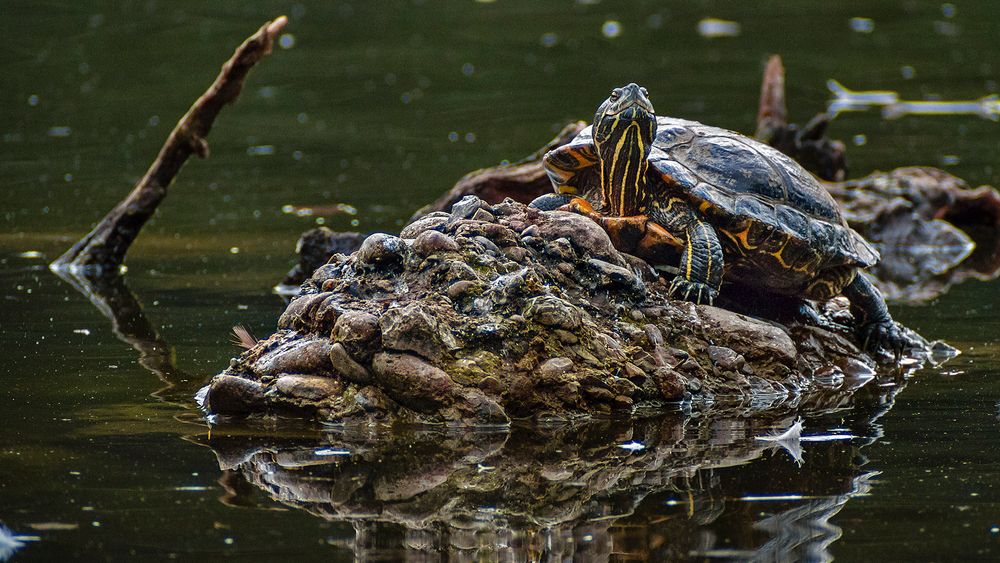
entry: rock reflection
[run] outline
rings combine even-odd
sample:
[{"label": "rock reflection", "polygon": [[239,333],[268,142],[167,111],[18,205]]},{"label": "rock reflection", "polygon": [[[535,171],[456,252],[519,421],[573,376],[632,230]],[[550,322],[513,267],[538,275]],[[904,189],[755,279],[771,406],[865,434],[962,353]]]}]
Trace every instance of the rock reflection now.
[{"label": "rock reflection", "polygon": [[849,403],[837,396],[806,407],[807,428],[839,428],[857,439],[805,443],[805,466],[799,467],[773,444],[753,438],[790,425],[800,411],[748,414],[716,405],[696,414],[679,413],[629,421],[595,420],[514,426],[508,430],[470,432],[438,427],[377,428],[351,426],[327,429],[322,437],[278,438],[237,426],[216,427],[209,438],[197,439],[214,449],[224,473],[225,503],[250,507],[261,490],[284,506],[303,510],[326,520],[352,524],[355,537],[332,541],[336,546],[353,551],[358,561],[448,556],[452,560],[663,560],[696,557],[718,557],[759,560],[830,560],[829,548],[842,534],[831,520],[852,497],[867,493],[877,472],[869,469],[861,450],[882,435],[877,419],[889,409],[901,384],[864,387]]}]

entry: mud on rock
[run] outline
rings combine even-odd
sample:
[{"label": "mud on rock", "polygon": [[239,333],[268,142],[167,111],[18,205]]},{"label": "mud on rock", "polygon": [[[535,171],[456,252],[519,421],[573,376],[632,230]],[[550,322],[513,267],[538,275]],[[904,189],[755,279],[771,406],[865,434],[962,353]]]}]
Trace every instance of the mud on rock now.
[{"label": "mud on rock", "polygon": [[433,212],[407,225],[398,236],[374,233],[351,255],[336,255],[314,272],[280,318],[277,332],[236,358],[209,385],[204,406],[213,414],[289,413],[326,419],[385,418],[405,421],[506,424],[511,418],[627,414],[639,406],[689,400],[728,399],[768,403],[831,389],[860,374],[870,373],[874,364],[851,337],[815,327],[788,327],[715,307],[668,300],[665,285],[642,260],[617,252],[603,229],[583,216],[561,211],[542,212],[509,199],[494,206],[468,195],[453,206],[451,213]]}]

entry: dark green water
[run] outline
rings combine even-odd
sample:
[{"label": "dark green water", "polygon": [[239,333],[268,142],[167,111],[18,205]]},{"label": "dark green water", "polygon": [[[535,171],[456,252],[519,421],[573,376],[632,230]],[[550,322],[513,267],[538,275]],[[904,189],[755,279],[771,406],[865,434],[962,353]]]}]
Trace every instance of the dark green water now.
[{"label": "dark green water", "polygon": [[[0,398],[0,523],[26,539],[14,554],[0,538],[0,560],[203,559],[220,555],[255,560],[492,559],[700,559],[987,560],[1000,558],[1000,382],[1000,281],[968,281],[924,306],[893,306],[895,317],[931,338],[945,339],[965,353],[942,368],[922,370],[904,385],[866,388],[851,404],[807,410],[806,433],[855,437],[804,443],[804,465],[752,438],[791,423],[790,411],[755,420],[732,415],[595,423],[578,428],[517,428],[511,434],[297,428],[270,439],[262,428],[208,428],[188,396],[235,354],[228,329],[239,322],[268,334],[284,304],[269,291],[291,265],[295,239],[318,218],[282,213],[284,205],[350,204],[359,212],[323,217],[332,229],[392,230],[467,171],[532,153],[569,119],[587,119],[612,86],[632,80],[647,86],[659,112],[752,132],[761,71],[768,53],[785,57],[792,120],[803,121],[824,107],[828,77],[856,89],[896,89],[905,99],[972,99],[997,91],[1000,8],[993,2],[776,2],[424,1],[407,2],[247,2],[223,7],[194,2],[55,3],[0,2],[0,191],[0,346],[5,360]],[[172,126],[239,42],[266,20],[284,12],[291,17],[286,44],[255,70],[239,103],[223,112],[210,138],[212,158],[185,167],[160,211],[129,254],[127,282],[167,355],[151,359],[117,337],[108,319],[73,287],[49,273],[45,266],[91,227],[140,177]],[[830,134],[847,141],[854,174],[909,164],[941,165],[973,184],[1000,185],[1000,126],[974,117],[912,117],[888,122],[874,111],[839,116]],[[696,32],[705,16],[740,22],[739,36],[708,39]],[[851,31],[851,17],[872,18],[872,33]]]}]

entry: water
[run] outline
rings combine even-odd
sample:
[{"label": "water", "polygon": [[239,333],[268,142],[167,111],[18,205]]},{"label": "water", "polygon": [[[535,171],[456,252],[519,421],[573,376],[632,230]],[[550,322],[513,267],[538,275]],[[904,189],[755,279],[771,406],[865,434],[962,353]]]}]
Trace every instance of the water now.
[{"label": "water", "polygon": [[[391,230],[470,170],[534,152],[569,119],[587,119],[613,86],[632,81],[646,85],[659,112],[752,132],[762,66],[772,51],[785,57],[791,118],[802,123],[828,102],[827,78],[856,90],[893,90],[904,99],[968,100],[997,92],[998,69],[990,57],[1000,26],[992,2],[841,2],[822,6],[795,2],[739,3],[586,2],[525,0],[497,2],[302,3],[246,2],[233,9],[192,2],[103,4],[4,2],[0,176],[0,347],[4,351],[0,499],[0,560],[240,557],[244,559],[391,559],[448,553],[461,557],[536,559],[559,555],[619,560],[726,557],[874,560],[996,559],[1000,550],[1000,499],[997,449],[1000,353],[999,281],[967,281],[928,305],[892,307],[897,318],[931,338],[944,338],[965,353],[942,368],[922,371],[906,382],[863,390],[853,401],[812,404],[805,411],[805,436],[855,437],[802,443],[804,464],[754,438],[788,428],[796,412],[749,419],[720,409],[692,419],[677,413],[625,421],[471,434],[437,429],[380,430],[345,428],[222,426],[211,432],[188,397],[235,353],[228,328],[242,322],[260,336],[271,331],[284,303],[269,291],[291,265],[297,234],[321,221],[334,229]],[[128,256],[128,288],[118,293],[132,321],[115,326],[87,298],[44,268],[118,200],[144,171],[176,119],[208,84],[234,47],[267,19],[282,13],[292,18],[281,46],[254,71],[238,104],[225,110],[209,138],[212,156],[189,163]],[[854,142],[848,152],[854,175],[909,164],[941,165],[971,183],[1000,185],[997,124],[970,116],[907,117],[887,122],[874,110],[838,116],[830,134]],[[299,215],[283,206],[354,206],[358,214]],[[698,34],[704,20],[738,23],[712,38]]]}]

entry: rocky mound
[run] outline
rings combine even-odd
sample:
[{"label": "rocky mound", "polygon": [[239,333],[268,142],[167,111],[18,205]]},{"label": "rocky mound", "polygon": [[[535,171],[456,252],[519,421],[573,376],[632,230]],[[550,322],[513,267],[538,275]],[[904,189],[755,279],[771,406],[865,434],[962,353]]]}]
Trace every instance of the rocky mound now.
[{"label": "rocky mound", "polygon": [[509,200],[492,206],[471,195],[455,205],[451,213],[435,212],[407,225],[399,236],[372,234],[355,254],[337,255],[314,273],[280,318],[278,331],[235,359],[208,386],[204,406],[215,415],[290,411],[329,420],[369,417],[438,422],[506,423],[512,417],[629,413],[640,403],[658,404],[686,399],[735,399],[769,403],[849,384],[858,375],[870,374],[874,361],[860,351],[850,335],[804,326],[787,327],[718,308],[668,300],[665,286],[645,263],[615,250],[605,232],[588,218],[565,212],[542,212]]}]

